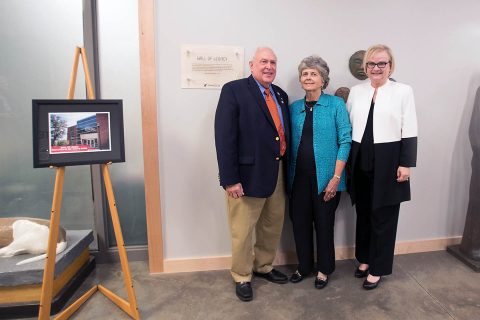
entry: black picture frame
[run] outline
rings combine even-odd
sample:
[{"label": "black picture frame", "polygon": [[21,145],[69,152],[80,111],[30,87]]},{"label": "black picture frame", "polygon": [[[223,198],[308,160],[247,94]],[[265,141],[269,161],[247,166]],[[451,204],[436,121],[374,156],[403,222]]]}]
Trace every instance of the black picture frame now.
[{"label": "black picture frame", "polygon": [[123,100],[51,100],[33,99],[32,103],[33,167],[37,168],[53,166],[57,167],[96,164],[105,164],[111,162],[125,162],[124,132],[123,119]]}]

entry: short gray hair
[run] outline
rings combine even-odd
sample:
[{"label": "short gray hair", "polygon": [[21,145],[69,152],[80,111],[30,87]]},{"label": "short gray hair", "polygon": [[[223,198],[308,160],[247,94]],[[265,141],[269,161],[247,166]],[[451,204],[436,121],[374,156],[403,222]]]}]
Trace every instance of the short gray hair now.
[{"label": "short gray hair", "polygon": [[329,78],[329,68],[327,64],[320,56],[316,55],[312,55],[303,59],[298,66],[299,78],[299,80],[304,69],[314,69],[318,70],[322,78],[324,83],[322,89],[325,89],[328,85],[330,79]]},{"label": "short gray hair", "polygon": [[252,57],[251,61],[255,60],[260,51],[266,51],[271,51],[271,52],[276,58],[276,55],[274,51],[270,47],[266,46],[259,46],[261,47],[257,47]]}]

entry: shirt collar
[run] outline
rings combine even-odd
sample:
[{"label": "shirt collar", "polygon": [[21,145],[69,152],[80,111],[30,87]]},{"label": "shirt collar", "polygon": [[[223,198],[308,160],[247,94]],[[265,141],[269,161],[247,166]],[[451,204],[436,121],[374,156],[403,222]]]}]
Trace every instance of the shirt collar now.
[{"label": "shirt collar", "polygon": [[[264,93],[265,95],[265,90],[266,88],[261,85],[255,78],[253,78],[257,84],[263,95]],[[272,85],[270,83],[269,88],[271,94],[273,94],[274,93]]]},{"label": "shirt collar", "polygon": [[[324,107],[328,105],[328,100],[326,96],[322,90],[322,92],[320,96],[315,105],[317,105],[324,106]],[[304,102],[306,102],[306,96],[304,96]]]}]

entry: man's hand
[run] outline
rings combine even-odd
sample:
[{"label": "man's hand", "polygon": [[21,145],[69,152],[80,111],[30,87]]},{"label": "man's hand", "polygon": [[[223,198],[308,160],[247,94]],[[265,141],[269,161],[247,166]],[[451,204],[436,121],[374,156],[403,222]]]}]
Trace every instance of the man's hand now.
[{"label": "man's hand", "polygon": [[241,183],[236,183],[238,184],[230,185],[226,186],[226,191],[228,195],[229,196],[236,199],[241,197],[244,195],[243,188]]}]

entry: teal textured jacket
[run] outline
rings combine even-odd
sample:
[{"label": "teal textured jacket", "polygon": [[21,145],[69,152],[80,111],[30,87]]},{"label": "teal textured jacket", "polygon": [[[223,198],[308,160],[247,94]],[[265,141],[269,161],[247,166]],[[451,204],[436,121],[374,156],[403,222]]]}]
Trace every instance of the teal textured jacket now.
[{"label": "teal textured jacket", "polygon": [[[334,174],[337,159],[347,162],[350,151],[352,139],[352,129],[347,110],[345,104],[341,98],[334,96],[322,93],[319,99],[313,109],[313,147],[316,169],[318,192],[319,195],[323,191]],[[306,115],[305,108],[305,100],[301,99],[294,102],[290,107],[291,133],[291,141],[289,170],[288,174],[289,178],[289,191],[292,188],[295,174],[297,154],[302,134],[303,127]],[[338,187],[338,191],[344,191],[346,187],[345,169],[341,176],[340,183]]]}]

